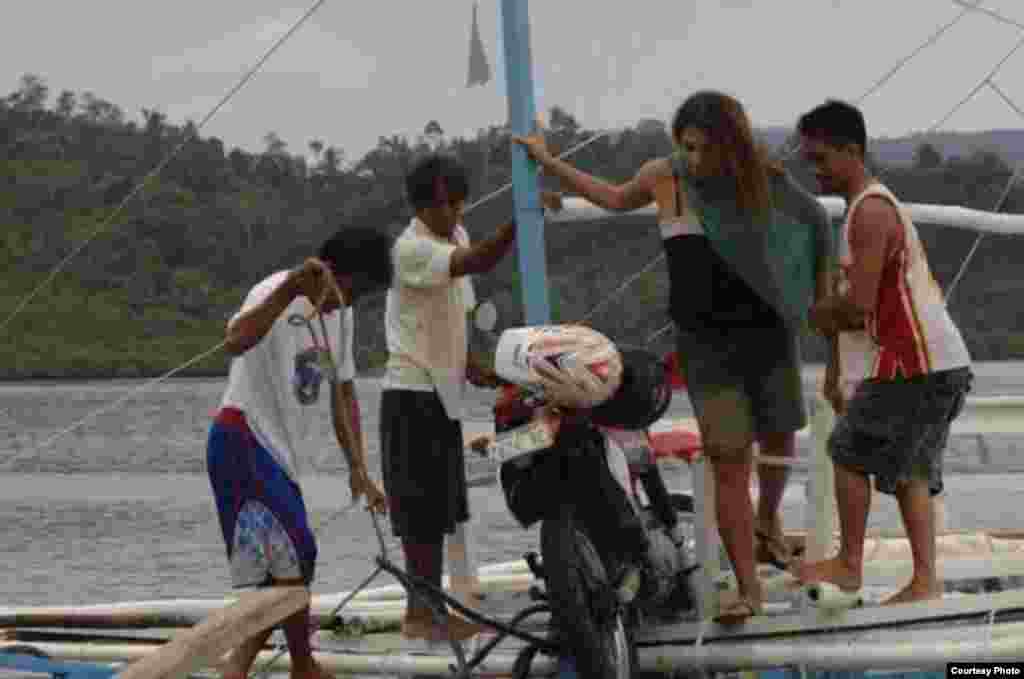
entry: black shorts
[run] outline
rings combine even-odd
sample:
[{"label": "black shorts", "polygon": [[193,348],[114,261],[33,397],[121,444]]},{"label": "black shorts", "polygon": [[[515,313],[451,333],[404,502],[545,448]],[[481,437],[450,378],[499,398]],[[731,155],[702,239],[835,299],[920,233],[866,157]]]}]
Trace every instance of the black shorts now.
[{"label": "black shorts", "polygon": [[414,543],[435,543],[443,540],[444,534],[455,533],[456,524],[467,521],[469,517],[462,430],[460,422],[449,418],[437,393],[395,389],[385,389],[382,394],[380,417],[381,458],[384,487],[389,499],[389,513],[394,535]]},{"label": "black shorts", "polygon": [[890,380],[868,379],[859,384],[843,415],[839,418],[828,442],[828,451],[834,463],[865,474],[874,475],[878,492],[894,494],[901,483],[912,480],[927,481],[931,495],[938,495],[943,490],[942,469],[942,456],[947,443],[950,425],[962,410],[972,379],[971,370],[965,367],[911,378]]}]

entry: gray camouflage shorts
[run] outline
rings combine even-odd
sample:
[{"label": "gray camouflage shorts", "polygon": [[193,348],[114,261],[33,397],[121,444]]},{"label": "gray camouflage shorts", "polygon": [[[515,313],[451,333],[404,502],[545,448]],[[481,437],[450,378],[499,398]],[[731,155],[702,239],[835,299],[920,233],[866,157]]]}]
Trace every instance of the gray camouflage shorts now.
[{"label": "gray camouflage shorts", "polygon": [[907,379],[884,380],[870,379],[862,382],[847,405],[846,411],[838,420],[828,442],[828,451],[835,464],[875,477],[875,485],[879,492],[894,494],[901,483],[912,480],[928,481],[930,493],[936,495],[942,492],[942,456],[947,443],[951,423],[961,412],[973,378],[970,368],[964,367]]}]

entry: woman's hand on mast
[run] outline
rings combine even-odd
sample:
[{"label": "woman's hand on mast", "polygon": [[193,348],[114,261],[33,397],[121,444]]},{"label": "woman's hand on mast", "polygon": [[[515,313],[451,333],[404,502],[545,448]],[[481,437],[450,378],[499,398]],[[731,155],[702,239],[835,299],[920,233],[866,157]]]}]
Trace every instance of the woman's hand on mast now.
[{"label": "woman's hand on mast", "polygon": [[512,141],[522,146],[529,156],[541,165],[546,165],[554,158],[547,146],[542,131],[536,131],[526,136],[512,135]]},{"label": "woman's hand on mast", "polygon": [[554,212],[560,211],[564,208],[562,192],[545,190],[541,192],[541,202],[545,208]]}]

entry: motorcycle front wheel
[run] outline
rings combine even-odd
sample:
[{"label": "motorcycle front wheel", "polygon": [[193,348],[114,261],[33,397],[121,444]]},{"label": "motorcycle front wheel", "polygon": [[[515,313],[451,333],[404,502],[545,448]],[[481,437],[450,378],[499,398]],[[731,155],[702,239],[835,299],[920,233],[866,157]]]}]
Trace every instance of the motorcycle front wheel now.
[{"label": "motorcycle front wheel", "polygon": [[579,676],[584,679],[629,679],[635,664],[635,649],[623,619],[623,612],[615,600],[615,594],[606,565],[577,521],[570,506],[564,506],[557,517],[542,522],[540,534],[541,553],[547,591],[552,608],[553,621],[558,627],[562,638],[575,660]]}]

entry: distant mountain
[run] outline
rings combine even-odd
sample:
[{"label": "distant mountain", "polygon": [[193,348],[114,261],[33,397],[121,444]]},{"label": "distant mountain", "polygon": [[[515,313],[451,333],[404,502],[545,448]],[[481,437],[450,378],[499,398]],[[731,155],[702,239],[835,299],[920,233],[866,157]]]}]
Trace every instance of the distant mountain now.
[{"label": "distant mountain", "polygon": [[[913,165],[915,151],[922,143],[930,143],[940,152],[944,159],[956,156],[966,158],[978,151],[994,151],[1012,166],[1024,160],[1024,129],[1003,129],[973,132],[938,132],[926,134],[920,133],[898,138],[883,138],[871,139],[869,143],[870,151],[880,163],[887,165]],[[759,129],[758,133],[766,144],[773,148],[782,144],[792,131],[788,128],[768,127]]]}]

